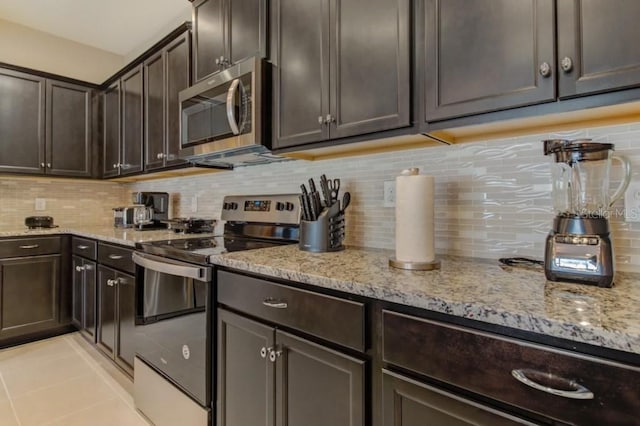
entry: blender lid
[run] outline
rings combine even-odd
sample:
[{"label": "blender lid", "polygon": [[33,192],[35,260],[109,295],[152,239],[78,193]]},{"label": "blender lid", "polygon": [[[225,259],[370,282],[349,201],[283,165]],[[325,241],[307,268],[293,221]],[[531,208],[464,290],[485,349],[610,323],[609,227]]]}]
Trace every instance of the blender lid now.
[{"label": "blender lid", "polygon": [[563,140],[559,139],[553,140],[544,140],[544,155],[555,154],[555,162],[561,162],[571,164],[584,161],[594,161],[605,160],[610,156],[609,151],[614,151],[614,144],[594,142],[590,139]]}]

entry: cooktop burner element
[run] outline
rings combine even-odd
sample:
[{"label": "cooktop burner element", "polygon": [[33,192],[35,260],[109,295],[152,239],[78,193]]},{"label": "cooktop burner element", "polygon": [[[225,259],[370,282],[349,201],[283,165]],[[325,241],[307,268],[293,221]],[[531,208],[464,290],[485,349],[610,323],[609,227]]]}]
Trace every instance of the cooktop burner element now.
[{"label": "cooktop burner element", "polygon": [[[227,252],[247,250],[268,247],[285,244],[297,243],[299,239],[299,231],[300,209],[298,194],[286,194],[282,195],[234,196],[225,196],[221,217],[225,222],[223,236],[209,237],[199,237],[140,243],[137,247],[144,252],[172,259],[201,264],[210,263],[210,257]],[[207,219],[196,219],[188,218],[169,221],[184,225],[186,234],[192,226],[196,228],[203,222],[210,221],[212,231],[215,221]]]}]

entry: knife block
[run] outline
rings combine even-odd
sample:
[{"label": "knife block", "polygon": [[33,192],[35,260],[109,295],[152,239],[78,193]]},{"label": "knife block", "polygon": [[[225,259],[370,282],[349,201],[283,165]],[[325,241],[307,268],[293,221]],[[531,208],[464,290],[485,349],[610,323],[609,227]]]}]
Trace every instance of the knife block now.
[{"label": "knife block", "polygon": [[340,210],[339,203],[335,203],[329,208],[324,208],[320,215],[316,221],[307,221],[301,220],[300,225],[300,232],[299,249],[305,251],[320,253],[321,252],[330,252],[344,250],[343,242],[345,235],[345,218],[344,211]]}]

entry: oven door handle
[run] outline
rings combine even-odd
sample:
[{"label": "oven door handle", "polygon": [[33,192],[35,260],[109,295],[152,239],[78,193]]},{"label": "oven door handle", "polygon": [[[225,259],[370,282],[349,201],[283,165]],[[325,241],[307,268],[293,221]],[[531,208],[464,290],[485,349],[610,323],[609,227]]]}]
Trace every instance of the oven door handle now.
[{"label": "oven door handle", "polygon": [[159,272],[182,277],[192,278],[201,281],[211,281],[211,267],[203,267],[166,258],[151,255],[144,253],[134,252],[132,256],[134,263],[144,268]]}]

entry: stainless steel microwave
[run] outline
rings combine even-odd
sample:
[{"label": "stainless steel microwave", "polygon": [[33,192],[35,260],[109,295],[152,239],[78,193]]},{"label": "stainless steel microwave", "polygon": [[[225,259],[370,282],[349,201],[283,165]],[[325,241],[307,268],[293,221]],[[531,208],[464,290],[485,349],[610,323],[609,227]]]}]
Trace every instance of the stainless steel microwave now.
[{"label": "stainless steel microwave", "polygon": [[180,123],[181,144],[180,157],[197,165],[221,167],[256,164],[282,160],[282,158],[271,154],[270,149],[266,100],[268,87],[267,81],[266,62],[258,58],[252,58],[218,73],[203,81],[180,92],[179,97],[181,118]]}]

